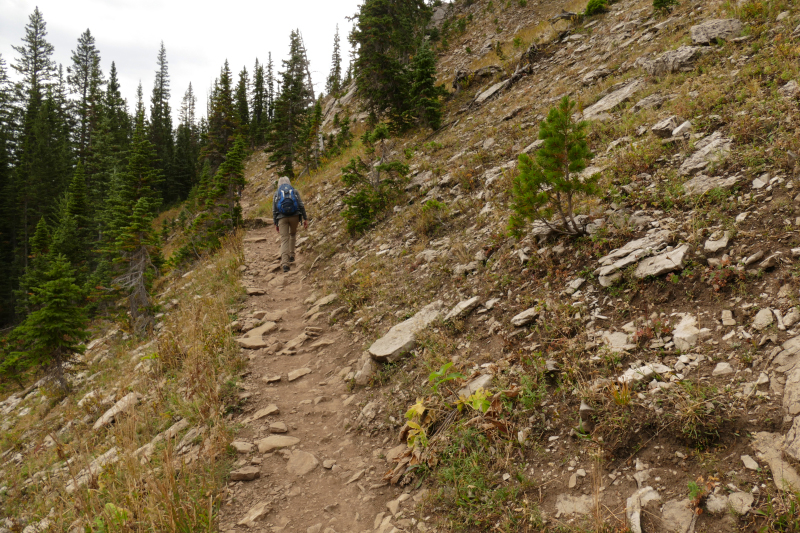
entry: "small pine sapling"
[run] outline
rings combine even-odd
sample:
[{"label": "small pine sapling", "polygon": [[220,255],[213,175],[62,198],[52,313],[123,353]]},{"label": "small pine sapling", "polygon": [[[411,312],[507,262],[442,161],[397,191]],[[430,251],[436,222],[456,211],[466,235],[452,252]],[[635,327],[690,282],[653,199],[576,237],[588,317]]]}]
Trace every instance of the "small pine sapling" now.
[{"label": "small pine sapling", "polygon": [[51,378],[62,392],[68,391],[67,373],[77,362],[76,356],[83,353],[84,349],[83,343],[89,336],[87,329],[88,320],[84,304],[84,296],[80,288],[76,285],[74,269],[63,255],[56,255],[44,275],[44,280],[39,287],[34,288],[30,300],[34,309],[16,330],[22,341],[23,349],[10,355],[17,368],[43,368],[49,372]]},{"label": "small pine sapling", "polygon": [[527,221],[540,221],[557,233],[572,235],[586,235],[586,227],[576,219],[574,210],[577,195],[592,196],[597,194],[597,175],[582,179],[580,175],[594,155],[589,149],[585,131],[588,123],[584,121],[576,122],[573,117],[577,103],[564,96],[558,107],[552,108],[540,127],[539,138],[545,142],[537,153],[535,162],[526,153],[519,156],[519,175],[513,180],[512,199],[513,214],[509,225],[512,233],[520,237]]}]

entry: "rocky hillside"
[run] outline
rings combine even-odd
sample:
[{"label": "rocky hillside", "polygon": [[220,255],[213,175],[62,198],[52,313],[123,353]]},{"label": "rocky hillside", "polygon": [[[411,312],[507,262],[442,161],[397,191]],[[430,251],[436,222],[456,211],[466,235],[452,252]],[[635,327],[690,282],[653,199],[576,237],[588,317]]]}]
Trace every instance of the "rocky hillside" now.
[{"label": "rocky hillside", "polygon": [[[1,402],[0,501],[5,518],[0,531],[381,531],[796,531],[800,484],[800,262],[798,155],[800,13],[793,3],[777,0],[681,3],[670,13],[655,12],[649,0],[621,0],[594,17],[576,16],[586,2],[464,0],[436,9],[435,22],[440,31],[440,79],[449,89],[442,129],[390,140],[392,157],[411,166],[400,197],[363,236],[347,234],[340,168],[365,149],[358,143],[311,175],[296,180],[313,221],[299,239],[298,269],[284,279],[273,273],[270,216],[276,173],[262,152],[250,157],[242,202],[250,233],[246,255],[237,239],[217,258],[168,278],[159,289],[162,312],[157,339],[136,343],[111,323],[98,325],[73,395],[56,404],[36,385]],[[601,193],[576,207],[590,234],[575,238],[552,234],[545,224],[532,224],[520,240],[508,236],[510,190],[520,153],[536,154],[539,123],[565,94],[578,102],[595,156],[585,175],[600,174]],[[352,90],[324,108],[328,132],[337,113],[354,117],[357,133],[365,128]]]},{"label": "rocky hillside", "polygon": [[[351,420],[365,433],[417,444],[386,465],[388,481],[412,490],[423,484],[430,494],[410,516],[436,516],[442,530],[535,530],[560,527],[644,531],[730,531],[778,527],[793,516],[800,480],[800,388],[797,261],[800,257],[796,181],[800,17],[791,4],[779,2],[683,2],[671,13],[656,13],[647,1],[614,2],[607,13],[588,18],[556,15],[583,7],[565,4],[462,2],[442,10],[437,17],[450,46],[440,58],[440,80],[453,85],[442,130],[394,140],[393,153],[413,169],[402,200],[364,236],[348,236],[340,215],[345,190],[337,172],[358,147],[302,183],[314,222],[302,243],[308,280],[341,299],[325,319],[357,340],[363,350],[336,373],[372,393],[371,420],[354,408]],[[579,238],[562,237],[535,223],[520,241],[507,236],[509,195],[518,153],[536,153],[539,122],[564,94],[579,102],[596,156],[586,174],[601,173],[602,194],[579,205],[591,235]],[[263,194],[275,177],[267,172],[250,189]],[[349,97],[329,104],[329,114],[346,112]],[[250,207],[251,217],[265,213],[257,198]]]}]

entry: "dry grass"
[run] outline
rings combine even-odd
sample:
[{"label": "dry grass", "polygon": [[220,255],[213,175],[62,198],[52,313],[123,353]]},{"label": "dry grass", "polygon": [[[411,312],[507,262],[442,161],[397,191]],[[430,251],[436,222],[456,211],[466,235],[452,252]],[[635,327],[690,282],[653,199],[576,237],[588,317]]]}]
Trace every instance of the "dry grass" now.
[{"label": "dry grass", "polygon": [[[39,520],[50,513],[54,531],[74,530],[143,532],[216,531],[216,511],[223,497],[224,478],[228,464],[227,447],[232,437],[224,416],[232,398],[230,384],[243,363],[228,327],[231,320],[228,310],[243,298],[238,269],[244,257],[240,234],[230,237],[216,255],[194,266],[191,287],[177,288],[187,281],[181,278],[161,282],[170,285],[165,298],[179,300],[178,306],[164,317],[165,325],[156,345],[131,359],[136,342],[111,341],[108,360],[91,366],[88,371],[95,374],[95,380],[58,405],[44,397],[40,408],[21,420],[4,438],[4,450],[8,445],[25,453],[21,467],[6,472],[2,482],[7,488],[0,513],[15,519]],[[132,390],[144,396],[139,406],[108,429],[92,430],[92,423],[109,405],[77,408],[77,401],[92,389],[117,400]],[[186,430],[170,441],[157,443],[150,461],[143,462],[133,453],[180,418],[187,420],[190,427],[204,430],[183,454],[174,449]],[[113,447],[117,448],[119,461],[106,466],[72,494],[65,492],[65,483],[76,479],[92,460]],[[57,442],[50,449],[41,444],[47,434]],[[92,417],[81,421],[88,411]],[[146,366],[133,369],[143,361]]]}]

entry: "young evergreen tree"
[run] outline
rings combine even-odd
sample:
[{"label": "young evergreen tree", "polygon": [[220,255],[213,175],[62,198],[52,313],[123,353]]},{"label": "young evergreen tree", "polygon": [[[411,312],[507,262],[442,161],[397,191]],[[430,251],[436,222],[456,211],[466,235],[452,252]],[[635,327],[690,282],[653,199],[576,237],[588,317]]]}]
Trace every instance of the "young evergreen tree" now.
[{"label": "young evergreen tree", "polygon": [[301,174],[309,173],[319,167],[319,159],[322,151],[320,130],[322,121],[322,113],[321,100],[318,98],[311,112],[307,114],[306,122],[302,130],[299,142],[299,149],[300,162],[305,166]]},{"label": "young evergreen tree", "polygon": [[158,160],[157,165],[164,178],[162,182],[160,191],[162,199],[168,203],[174,202],[180,198],[179,194],[180,186],[176,181],[171,164],[174,158],[174,143],[171,110],[169,103],[170,95],[170,84],[167,59],[165,47],[162,40],[157,58],[157,69],[151,98],[149,132],[149,139],[155,149]]},{"label": "young evergreen tree", "polygon": [[411,83],[410,100],[410,113],[416,120],[419,125],[437,130],[440,126],[442,115],[440,98],[445,96],[447,92],[443,85],[436,85],[436,58],[426,40],[422,42],[410,65],[410,77]]},{"label": "young evergreen tree", "polygon": [[242,136],[245,138],[249,137],[250,112],[249,95],[249,79],[247,70],[244,68],[240,72],[235,94],[236,118],[239,125],[237,135]]},{"label": "young evergreen tree", "polygon": [[578,195],[596,195],[598,174],[583,180],[579,176],[594,156],[590,151],[586,137],[587,121],[576,122],[573,118],[576,110],[576,103],[565,96],[556,107],[551,109],[547,117],[540,125],[539,138],[545,142],[537,152],[535,163],[526,153],[519,156],[519,175],[514,179],[511,205],[514,212],[510,221],[510,228],[517,236],[522,235],[527,221],[538,221],[555,231],[563,234],[578,235],[586,234],[586,227],[575,219],[575,200]]},{"label": "young evergreen tree", "polygon": [[4,362],[5,369],[12,365],[15,369],[40,368],[47,370],[58,388],[64,393],[70,388],[66,376],[78,361],[76,357],[84,352],[83,344],[89,336],[87,329],[88,320],[84,307],[84,295],[76,283],[74,270],[67,259],[61,255],[56,255],[53,259],[45,273],[41,284],[33,289],[30,300],[34,309],[15,332],[22,338],[23,350],[12,353]]},{"label": "young evergreen tree", "polygon": [[77,150],[77,156],[83,163],[87,161],[94,131],[99,127],[103,94],[103,87],[105,83],[100,66],[100,54],[95,44],[95,40],[88,28],[79,38],[76,49],[72,51],[72,64],[68,69],[67,80],[72,91],[78,98],[74,105],[75,117],[77,124],[74,140]]},{"label": "young evergreen tree", "polygon": [[336,95],[341,91],[342,77],[342,60],[340,46],[340,40],[338,24],[337,23],[334,39],[331,70],[326,83],[326,90],[329,95]]},{"label": "young evergreen tree", "polygon": [[307,80],[309,67],[307,61],[305,51],[299,31],[292,31],[290,37],[290,49],[289,58],[283,61],[284,70],[281,74],[281,92],[275,101],[274,108],[274,115],[268,145],[271,152],[270,160],[278,163],[284,175],[294,176],[294,165],[298,149],[298,143],[302,138],[309,107],[313,102],[313,94],[310,90]]},{"label": "young evergreen tree", "polygon": [[250,137],[250,146],[253,147],[263,145],[268,124],[269,103],[268,100],[269,95],[267,91],[264,70],[264,66],[256,59],[254,71],[252,98],[252,110],[249,129]]},{"label": "young evergreen tree", "polygon": [[34,310],[30,299],[35,288],[39,287],[44,282],[44,275],[49,267],[50,257],[51,236],[45,217],[41,217],[29,242],[30,255],[28,263],[23,274],[19,280],[19,286],[15,290],[16,314],[22,317],[26,316]]}]

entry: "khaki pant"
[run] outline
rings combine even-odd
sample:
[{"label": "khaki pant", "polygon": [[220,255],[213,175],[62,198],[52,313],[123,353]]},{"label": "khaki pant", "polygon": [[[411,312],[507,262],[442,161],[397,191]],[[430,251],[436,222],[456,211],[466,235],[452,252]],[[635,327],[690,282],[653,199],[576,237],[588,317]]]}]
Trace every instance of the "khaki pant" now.
[{"label": "khaki pant", "polygon": [[290,256],[295,256],[295,246],[297,229],[299,224],[299,215],[286,217],[279,220],[278,223],[281,241],[281,266],[286,266],[290,264]]}]

